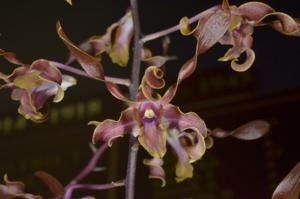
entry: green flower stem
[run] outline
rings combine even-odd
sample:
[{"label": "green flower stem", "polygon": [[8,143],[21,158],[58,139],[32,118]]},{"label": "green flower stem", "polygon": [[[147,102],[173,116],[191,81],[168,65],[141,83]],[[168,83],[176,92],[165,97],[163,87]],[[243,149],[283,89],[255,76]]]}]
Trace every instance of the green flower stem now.
[{"label": "green flower stem", "polygon": [[[61,69],[72,73],[77,75],[93,79],[95,79],[90,76],[84,71],[68,65],[62,64],[58,62],[52,61],[48,61],[51,63],[55,66]],[[116,84],[123,85],[124,85],[128,87],[130,86],[130,81],[129,79],[125,79],[113,77],[105,76],[105,80],[109,81]]]},{"label": "green flower stem", "polygon": [[[132,68],[131,79],[131,84],[129,89],[130,93],[130,99],[135,100],[138,92],[140,72],[141,58],[142,43],[140,41],[140,24],[138,10],[138,5],[137,0],[130,0],[131,7],[133,19],[134,29],[134,51]],[[125,183],[125,199],[134,199],[135,189],[135,181],[136,167],[138,151],[138,144],[136,138],[131,135],[130,137],[129,146],[129,150],[127,168]]]},{"label": "green flower stem", "polygon": [[[179,24],[161,31],[146,35],[143,37],[142,37],[140,41],[143,43],[145,43],[149,41],[154,40],[159,38],[170,34],[176,32],[180,30],[180,28]],[[214,6],[190,18],[189,21],[190,24],[195,22],[199,20],[200,18],[204,16],[209,12],[211,12],[220,8],[221,5],[217,5],[215,6]]]}]

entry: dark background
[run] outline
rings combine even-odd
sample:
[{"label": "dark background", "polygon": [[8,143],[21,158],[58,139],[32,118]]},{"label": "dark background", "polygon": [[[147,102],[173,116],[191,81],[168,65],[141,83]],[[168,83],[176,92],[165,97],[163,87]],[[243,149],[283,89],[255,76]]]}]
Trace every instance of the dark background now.
[{"label": "dark background", "polygon": [[[173,161],[172,154],[168,153],[164,163],[167,176],[167,186],[161,189],[158,182],[147,178],[147,169],[141,161],[149,156],[141,149],[137,177],[137,198],[181,199],[192,198],[213,199],[217,198],[232,199],[262,199],[271,198],[272,191],[280,181],[299,160],[299,132],[298,128],[300,105],[300,69],[299,65],[300,39],[283,35],[267,27],[255,29],[253,49],[256,53],[256,60],[251,69],[244,73],[238,73],[231,70],[228,63],[216,62],[227,50],[226,46],[217,45],[200,57],[197,71],[181,85],[173,104],[180,105],[183,111],[195,111],[204,119],[209,128],[221,127],[230,130],[248,121],[256,119],[265,119],[272,124],[270,133],[262,139],[248,142],[229,138],[215,141],[214,147],[207,151],[203,159],[195,163],[194,179],[178,184],[174,183]],[[42,170],[49,172],[66,184],[72,179],[88,161],[92,153],[88,146],[94,128],[86,125],[89,120],[117,119],[120,112],[125,106],[109,94],[101,83],[78,77],[78,85],[68,90],[63,103],[51,104],[51,112],[48,121],[42,124],[32,124],[16,114],[18,104],[10,100],[9,91],[1,91],[0,100],[0,177],[7,173],[11,179],[25,181],[29,191],[41,193],[46,198],[50,198],[46,188],[41,182],[32,176],[35,171]],[[64,0],[51,0],[1,1],[0,14],[0,48],[14,52],[25,62],[30,63],[36,59],[43,58],[64,62],[68,52],[56,34],[55,27],[56,21],[60,19],[65,31],[72,41],[79,43],[90,36],[103,33],[110,24],[123,16],[129,6],[129,1],[113,0],[74,0],[74,6],[70,7]],[[200,1],[142,0],[140,4],[141,23],[143,35],[152,33],[176,24],[184,16],[191,16],[220,2],[215,0]],[[92,175],[83,182],[101,182],[115,181],[125,177],[127,144],[125,139],[116,142],[99,164],[106,166],[106,171]],[[194,39],[183,37],[178,33],[173,33],[171,37],[170,55],[175,55],[179,58],[166,65],[168,83],[174,82],[179,67],[192,56],[195,43]],[[299,17],[300,11],[297,1],[281,0],[277,1],[265,1],[277,10]],[[126,77],[129,72],[128,68],[122,68],[112,65],[106,57],[104,61],[106,73]],[[96,198],[123,198],[124,189],[119,187],[117,192],[95,192]],[[161,44],[159,40],[146,44],[158,54],[161,50]],[[14,69],[1,59],[1,72],[8,72]],[[231,1],[231,4],[239,5],[246,1]],[[85,193],[77,191],[78,196]]]}]

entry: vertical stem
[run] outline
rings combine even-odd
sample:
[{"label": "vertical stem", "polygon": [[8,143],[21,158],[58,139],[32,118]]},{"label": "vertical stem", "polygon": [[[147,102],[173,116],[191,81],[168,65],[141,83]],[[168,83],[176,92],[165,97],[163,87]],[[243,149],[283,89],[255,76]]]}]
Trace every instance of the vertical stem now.
[{"label": "vertical stem", "polygon": [[[138,5],[137,0],[130,0],[130,3],[132,12],[134,28],[134,49],[132,69],[131,77],[130,96],[131,100],[135,100],[138,91],[140,74],[141,54],[142,44],[140,41],[140,25],[138,13]],[[128,157],[127,170],[125,184],[125,198],[128,199],[134,199],[135,187],[135,180],[136,166],[138,151],[138,146],[136,138],[131,135],[130,137],[129,144],[129,152]]]}]

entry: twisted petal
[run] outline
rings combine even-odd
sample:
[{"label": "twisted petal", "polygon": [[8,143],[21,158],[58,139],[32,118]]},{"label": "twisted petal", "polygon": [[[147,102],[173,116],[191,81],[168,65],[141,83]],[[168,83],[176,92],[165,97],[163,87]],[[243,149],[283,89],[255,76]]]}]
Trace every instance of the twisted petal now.
[{"label": "twisted petal", "polygon": [[165,177],[165,173],[163,167],[162,169],[163,161],[163,160],[158,158],[154,158],[149,160],[147,159],[146,159],[142,162],[149,167],[149,178],[159,179],[162,182],[161,187],[164,187],[166,184]]},{"label": "twisted petal", "polygon": [[270,23],[270,26],[279,32],[283,34],[294,36],[300,36],[300,30],[299,26],[300,22],[298,18],[293,18],[288,15],[284,13],[277,12],[272,14],[278,17],[277,18],[280,20],[276,20]]},{"label": "twisted petal", "polygon": [[238,7],[239,8],[235,11],[239,13],[235,13],[238,14],[242,16],[247,18],[248,20],[255,21],[257,22],[263,20],[261,19],[267,15],[267,14],[275,12],[275,11],[273,8],[266,4],[261,2],[247,2]]},{"label": "twisted petal", "polygon": [[218,128],[210,132],[210,136],[211,135],[218,138],[224,138],[230,136],[232,136],[239,139],[246,140],[252,140],[260,138],[268,132],[270,128],[270,124],[267,122],[263,120],[254,120],[243,125],[232,131],[228,131]]},{"label": "twisted petal", "polygon": [[155,101],[155,98],[153,98],[152,94],[153,89],[160,89],[164,87],[165,83],[164,79],[163,78],[164,73],[163,72],[161,69],[155,66],[151,66],[147,68],[141,82],[140,88],[139,88],[143,95],[147,100]]},{"label": "twisted petal", "polygon": [[176,128],[180,130],[178,131],[183,131],[186,129],[194,129],[205,138],[207,135],[207,130],[206,126],[204,122],[196,113],[192,112],[186,113],[182,113],[180,109],[176,106],[172,105],[167,105],[164,109],[163,117],[166,128],[170,129],[171,128]]},{"label": "twisted petal", "polygon": [[231,64],[231,68],[236,71],[239,72],[243,72],[247,70],[253,65],[255,58],[255,54],[253,50],[251,49],[247,49],[245,50],[246,54],[246,59],[243,64],[239,64],[235,61],[237,61],[237,59],[232,60]]},{"label": "twisted petal", "polygon": [[113,45],[109,54],[112,60],[112,62],[117,64],[121,66],[126,66],[128,62],[129,58],[129,45],[131,40],[133,36],[133,22],[132,15],[131,11],[128,11],[124,17],[120,20],[119,25],[116,31],[115,39],[113,43]]},{"label": "twisted petal", "polygon": [[[126,133],[132,132],[132,131],[136,131],[135,125],[136,125],[134,120],[133,119],[133,112],[131,108],[128,108],[122,112],[120,117],[118,121],[107,119],[100,123],[96,122],[91,122],[88,124],[95,124],[96,126],[95,131],[94,129],[93,135],[92,142],[95,143],[99,141],[103,141],[108,143],[109,146],[113,145],[112,144],[113,139],[117,137],[121,137]],[[135,134],[134,132],[132,133]]]},{"label": "twisted petal", "polygon": [[179,132],[175,129],[170,129],[168,132],[167,140],[168,144],[172,147],[176,154],[178,158],[178,160],[176,166],[176,181],[179,182],[180,182],[186,179],[187,178],[192,178],[193,174],[193,166],[190,164],[188,155],[184,148],[182,146],[178,138],[178,134]]}]

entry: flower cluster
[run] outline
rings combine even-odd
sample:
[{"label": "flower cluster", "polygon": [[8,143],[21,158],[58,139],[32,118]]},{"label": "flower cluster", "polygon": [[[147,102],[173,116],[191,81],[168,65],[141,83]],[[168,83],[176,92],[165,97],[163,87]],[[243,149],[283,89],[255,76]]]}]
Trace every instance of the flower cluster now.
[{"label": "flower cluster", "polygon": [[36,60],[30,65],[24,64],[20,61],[16,57],[13,53],[7,52],[0,50],[0,54],[8,61],[13,64],[19,65],[11,74],[7,75],[0,73],[0,79],[6,83],[0,87],[3,88],[7,88],[12,90],[11,97],[13,100],[20,101],[20,105],[17,111],[27,119],[30,119],[36,122],[41,122],[46,118],[47,114],[47,110],[46,103],[49,98],[54,96],[53,102],[60,102],[64,96],[64,92],[68,87],[76,84],[76,80],[72,77],[67,75],[62,75],[55,65],[55,63],[42,59]]}]

